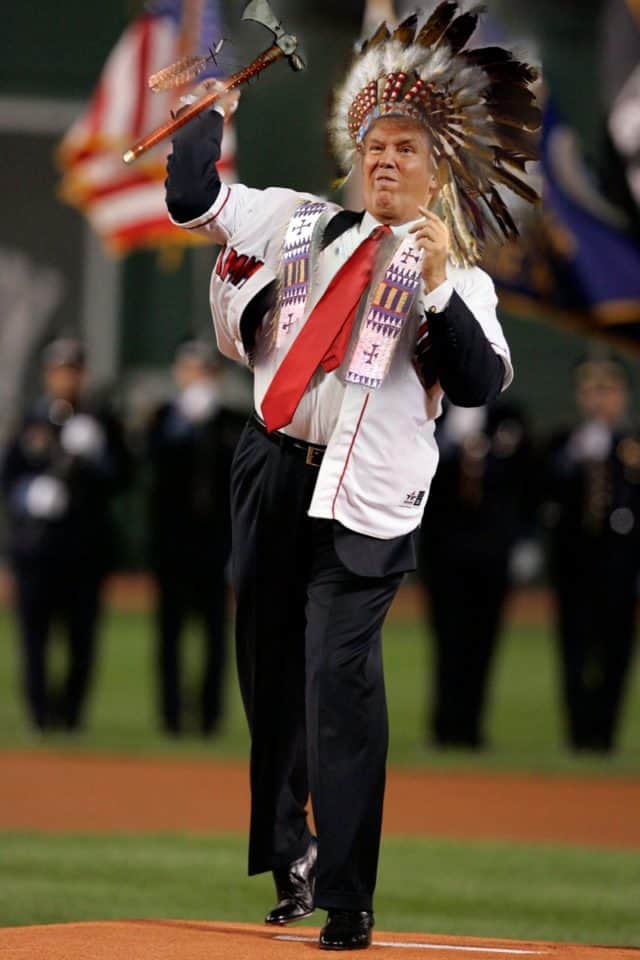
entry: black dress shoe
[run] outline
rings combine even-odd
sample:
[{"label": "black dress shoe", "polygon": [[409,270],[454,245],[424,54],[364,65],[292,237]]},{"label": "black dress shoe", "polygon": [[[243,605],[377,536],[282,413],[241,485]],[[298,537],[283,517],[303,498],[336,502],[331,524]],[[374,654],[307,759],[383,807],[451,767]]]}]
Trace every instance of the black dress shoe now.
[{"label": "black dress shoe", "polygon": [[314,912],[315,867],[317,858],[317,841],[312,837],[309,846],[305,854],[287,867],[273,871],[278,903],[266,916],[265,923],[269,924],[282,925],[305,918]]},{"label": "black dress shoe", "polygon": [[348,911],[332,909],[328,911],[327,923],[321,930],[319,941],[319,948],[330,950],[350,950],[367,948],[371,943],[374,916],[372,912],[366,911]]}]

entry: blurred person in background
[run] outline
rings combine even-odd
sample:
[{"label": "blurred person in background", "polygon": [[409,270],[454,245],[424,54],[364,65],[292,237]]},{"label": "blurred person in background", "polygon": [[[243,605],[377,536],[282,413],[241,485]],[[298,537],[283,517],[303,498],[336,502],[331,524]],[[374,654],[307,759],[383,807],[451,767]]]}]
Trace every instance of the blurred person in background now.
[{"label": "blurred person in background", "polygon": [[590,360],[580,364],[575,371],[576,400],[581,422],[553,438],[546,455],[542,520],[548,531],[549,573],[556,600],[557,628],[569,743],[574,750],[609,751],[614,747],[625,685],[631,663],[635,629],[640,538],[640,439],[629,420],[629,392],[624,368],[615,362]]},{"label": "blurred person in background", "polygon": [[[204,341],[191,340],[182,344],[176,354],[172,372],[179,391],[175,399],[158,409],[149,427],[147,447],[151,465],[151,485],[149,505],[151,562],[157,585],[157,668],[161,719],[164,729],[173,736],[185,730],[186,708],[198,705],[197,727],[204,736],[217,731],[222,712],[222,683],[225,660],[227,616],[227,592],[225,571],[230,549],[229,477],[232,456],[246,419],[225,408],[219,362],[214,346]],[[195,696],[183,697],[181,638],[190,613],[201,619],[204,635],[204,662],[200,688]]]},{"label": "blurred person in background", "polygon": [[[114,415],[85,394],[86,365],[83,344],[67,337],[51,342],[42,354],[44,393],[27,415],[8,445],[3,462],[1,479],[9,518],[9,556],[15,580],[17,613],[22,647],[24,687],[31,722],[39,732],[57,728],[73,732],[82,725],[94,660],[101,585],[112,560],[112,540],[108,507],[113,496],[125,487],[130,470],[120,423]],[[63,626],[68,652],[65,678],[57,687],[52,683],[49,648],[53,625],[58,622]]]},{"label": "blurred person in background", "polygon": [[447,404],[435,430],[441,458],[430,491],[421,531],[418,574],[427,595],[435,649],[435,681],[434,702],[430,718],[430,734],[437,747],[482,748],[485,744],[484,718],[491,666],[496,648],[504,607],[511,582],[510,563],[517,540],[520,566],[528,551],[533,556],[533,545],[523,539],[529,532],[528,488],[531,463],[528,430],[519,407],[500,401],[485,407],[463,408]]}]

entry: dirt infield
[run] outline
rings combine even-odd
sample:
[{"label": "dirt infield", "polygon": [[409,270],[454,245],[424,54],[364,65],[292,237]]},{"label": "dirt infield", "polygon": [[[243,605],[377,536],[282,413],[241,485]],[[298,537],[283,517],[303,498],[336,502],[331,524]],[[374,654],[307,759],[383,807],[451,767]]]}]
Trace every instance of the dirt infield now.
[{"label": "dirt infield", "polygon": [[[104,600],[107,607],[122,612],[149,612],[153,606],[155,589],[152,578],[147,574],[122,573],[112,575],[105,581]],[[507,611],[509,623],[523,626],[547,626],[551,621],[553,602],[550,592],[544,588],[516,588],[510,595]],[[424,598],[421,590],[415,582],[409,581],[401,587],[392,605],[389,616],[390,620],[420,620],[424,615]],[[6,568],[0,567],[0,609],[6,607],[12,602],[13,588],[11,575]]]},{"label": "dirt infield", "polygon": [[[275,932],[262,926],[235,924],[201,923],[182,921],[143,920],[11,928],[0,931],[0,954],[4,960],[113,960],[120,957],[129,960],[308,960],[316,950],[317,932],[308,928]],[[383,960],[458,960],[575,960],[640,960],[640,950],[615,947],[591,947],[519,941],[467,939],[436,935],[432,936],[376,932],[373,946],[366,955]]]},{"label": "dirt infield", "polygon": [[[164,759],[83,756],[63,754],[6,752],[1,754],[0,829],[51,832],[214,832],[245,831],[249,815],[248,780],[245,764]],[[389,772],[384,829],[387,834],[473,838],[560,843],[626,849],[640,849],[640,781],[460,772],[432,772],[393,770]],[[41,801],[45,789],[46,804]]]}]

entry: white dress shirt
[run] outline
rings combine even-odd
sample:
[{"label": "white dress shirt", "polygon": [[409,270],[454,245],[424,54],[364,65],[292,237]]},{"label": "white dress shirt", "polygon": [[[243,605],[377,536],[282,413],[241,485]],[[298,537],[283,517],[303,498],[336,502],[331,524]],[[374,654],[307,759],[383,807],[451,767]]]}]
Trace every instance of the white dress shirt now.
[{"label": "white dress shirt", "polygon": [[[282,428],[282,432],[294,437],[327,446],[338,420],[346,386],[344,378],[346,371],[344,367],[327,374],[320,368],[314,377],[312,386],[303,396],[289,425]],[[318,302],[336,273],[377,226],[382,224],[366,211],[363,219],[343,233],[320,253],[318,259],[318,278],[313,305]],[[453,291],[452,284],[448,281],[429,294],[422,294],[422,304],[425,309],[433,306],[439,311],[445,308]],[[402,225],[390,227],[397,238],[405,237],[415,220]],[[261,383],[256,393],[256,407],[259,411],[262,400],[270,381],[270,377],[268,382]],[[365,306],[365,297],[354,322],[352,341],[361,323]],[[350,347],[346,355],[350,355]]]},{"label": "white dress shirt", "polygon": [[[447,267],[447,280],[431,292],[422,291],[402,330],[386,378],[376,391],[345,381],[346,363],[329,374],[319,369],[310,382],[292,420],[282,432],[327,448],[320,468],[310,509],[310,516],[336,519],[349,529],[386,540],[407,533],[419,525],[438,460],[438,451],[434,436],[434,421],[441,411],[442,392],[438,385],[426,393],[412,364],[418,328],[426,310],[443,311],[455,289],[476,318],[505,367],[505,388],[512,378],[509,350],[496,314],[497,297],[489,276],[478,268]],[[225,245],[212,274],[210,298],[218,345],[224,354],[242,362],[246,360],[239,323],[246,307],[261,290],[279,277],[284,236],[298,204],[316,197],[278,188],[261,191],[238,184],[223,188],[210,211],[183,227],[201,230]],[[301,329],[333,276],[379,222],[368,213],[318,254],[311,266],[312,281]],[[255,409],[260,413],[263,396],[296,336],[279,346],[267,325],[259,334],[253,356]],[[411,223],[391,228],[398,237],[406,235]],[[231,254],[237,268],[233,273],[224,269]],[[356,335],[365,303],[355,321],[352,337]],[[339,213],[340,207],[329,203],[329,213]]]}]

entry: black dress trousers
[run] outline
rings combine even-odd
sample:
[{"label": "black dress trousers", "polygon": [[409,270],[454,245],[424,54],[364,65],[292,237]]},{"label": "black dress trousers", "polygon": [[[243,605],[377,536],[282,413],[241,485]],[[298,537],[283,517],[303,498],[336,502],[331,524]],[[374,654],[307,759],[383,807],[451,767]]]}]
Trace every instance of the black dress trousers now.
[{"label": "black dress trousers", "polygon": [[[348,533],[334,521],[307,517],[318,470],[248,425],[238,446],[232,470],[233,577],[237,601],[237,653],[240,684],[252,737],[251,768],[252,807],[248,872],[254,874],[286,865],[304,853],[310,838],[305,809],[310,791],[318,837],[316,907],[361,910],[371,909],[379,853],[387,746],[387,716],[381,649],[381,628],[394,595],[414,557],[412,537],[384,542]],[[375,542],[380,544],[380,558],[375,564]]]},{"label": "black dress trousers", "polygon": [[[45,560],[14,564],[17,606],[22,645],[23,684],[31,721],[40,730],[56,727],[73,730],[82,725],[93,670],[96,647],[96,629],[99,616],[100,592],[103,575],[101,570],[87,562],[83,566],[68,558],[58,557],[55,562]],[[52,688],[47,667],[52,638],[51,633],[54,621],[61,623],[66,631],[68,650],[66,674],[57,690]]]},{"label": "black dress trousers", "polygon": [[552,558],[551,571],[556,597],[556,613],[563,692],[570,747],[579,750],[611,751],[615,746],[626,685],[632,661],[637,614],[636,589],[636,563],[631,561],[626,551],[605,537],[596,539],[590,545],[584,536],[570,554],[558,549]]}]

